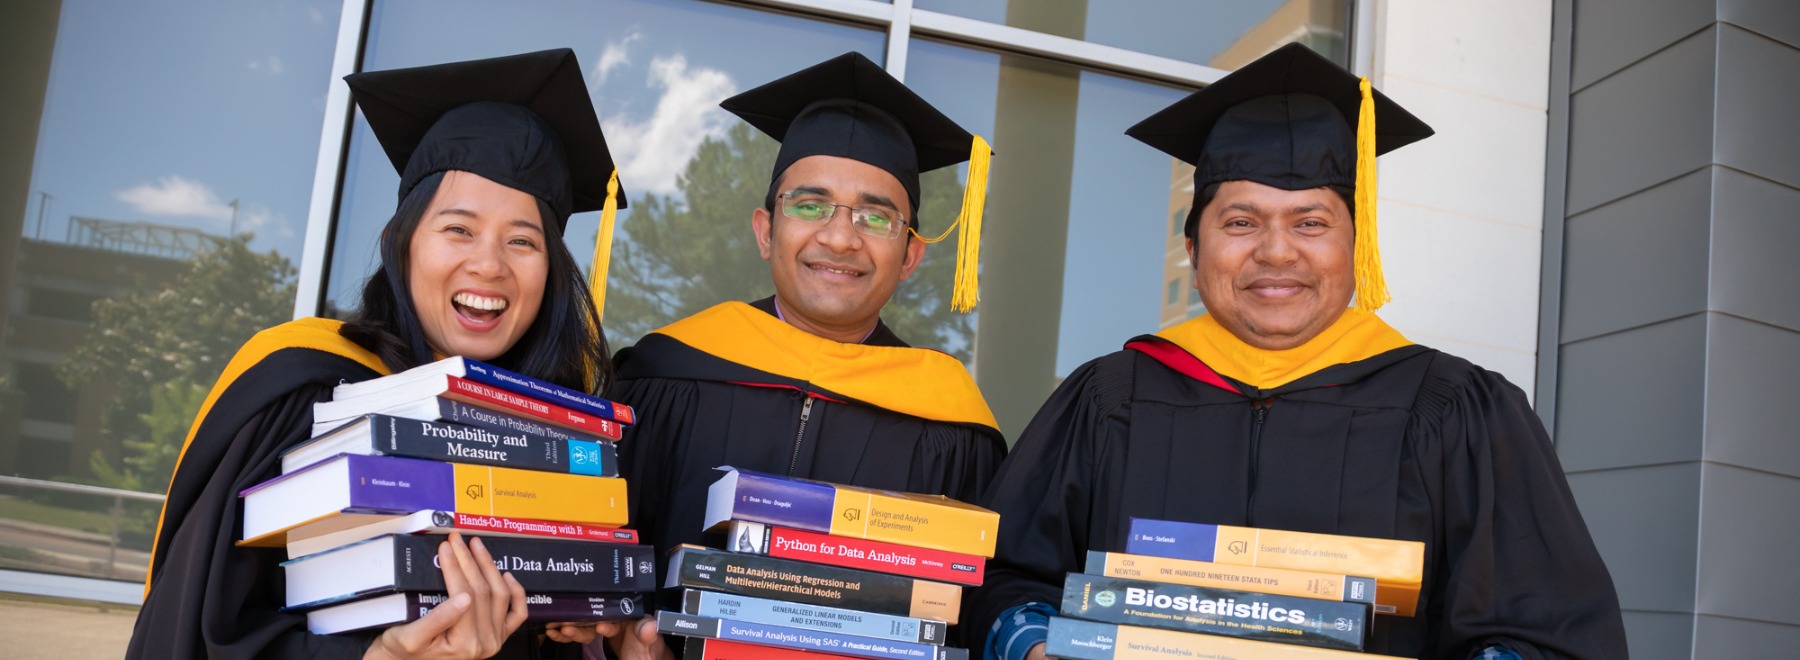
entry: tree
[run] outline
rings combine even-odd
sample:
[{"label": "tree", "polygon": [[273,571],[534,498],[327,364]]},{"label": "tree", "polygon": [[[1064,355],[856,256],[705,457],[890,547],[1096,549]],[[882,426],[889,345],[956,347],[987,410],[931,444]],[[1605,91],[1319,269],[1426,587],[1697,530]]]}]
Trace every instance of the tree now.
[{"label": "tree", "polygon": [[[768,264],[760,259],[750,227],[751,212],[763,204],[779,144],[739,121],[722,137],[705,140],[677,180],[681,195],[649,196],[634,202],[630,215],[618,225],[619,238],[609,272],[606,323],[610,343],[619,347],[664,325],[726,300],[755,300],[773,293]],[[972,343],[973,318],[950,310],[949,302],[955,258],[953,240],[927,249],[926,257],[911,279],[901,283],[882,313],[884,321],[903,339],[914,345],[942,350],[967,361]],[[960,208],[961,186],[952,167],[924,174],[921,181],[922,233],[936,234],[952,220]]]},{"label": "tree", "polygon": [[104,485],[157,492],[165,489],[182,442],[208,386],[215,381],[232,355],[253,333],[289,319],[293,308],[295,268],[277,253],[255,253],[248,248],[249,235],[239,235],[191,256],[178,276],[158,284],[142,282],[131,292],[94,303],[94,323],[84,341],[58,371],[61,378],[72,387],[92,381],[105,382],[114,396],[101,423],[105,447],[90,460],[97,476]]}]

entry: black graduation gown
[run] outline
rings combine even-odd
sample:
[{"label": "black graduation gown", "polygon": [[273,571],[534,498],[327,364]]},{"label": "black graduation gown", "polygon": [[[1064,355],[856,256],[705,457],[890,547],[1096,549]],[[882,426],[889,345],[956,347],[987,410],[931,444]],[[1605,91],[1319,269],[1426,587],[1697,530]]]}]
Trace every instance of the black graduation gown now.
[{"label": "black graduation gown", "polygon": [[[311,436],[312,403],[330,399],[334,385],[377,377],[378,359],[335,334],[336,321],[303,319],[261,332],[243,347],[216,385],[191,434],[171,482],[153,553],[148,590],[125,657],[131,658],[360,658],[379,631],[324,636],[306,632],[304,614],[283,613],[285,582],[280,563],[286,560],[285,549],[236,547],[241,534],[241,490],[280,474],[279,454]],[[536,655],[537,635],[516,633],[497,657],[527,658]],[[545,644],[572,659],[581,657],[575,645]]]},{"label": "black graduation gown", "polygon": [[[1027,427],[981,503],[1002,514],[997,558],[989,564],[985,585],[969,594],[964,614],[965,640],[978,647],[998,614],[1025,602],[1059,603],[1064,574],[1081,571],[1087,550],[1121,551],[1130,518],[1136,517],[1423,541],[1428,555],[1417,617],[1377,616],[1369,651],[1403,656],[1464,659],[1493,644],[1512,649],[1525,658],[1624,658],[1624,632],[1612,582],[1582,522],[1546,434],[1522,393],[1500,376],[1437,350],[1408,346],[1326,369],[1266,392],[1218,376],[1238,392],[1202,382],[1139,350],[1124,350],[1086,363],[1067,378]],[[1134,342],[1163,343],[1159,337],[1139,337]]]},{"label": "black graduation gown", "polygon": [[[1006,451],[1003,438],[993,426],[924,419],[853,400],[821,384],[776,375],[718,357],[663,334],[653,333],[616,356],[617,382],[611,398],[634,406],[638,420],[619,445],[622,471],[628,482],[631,519],[645,540],[661,551],[681,543],[709,543],[717,548],[723,537],[705,534],[701,529],[708,487],[723,474],[713,468],[724,465],[771,473],[899,491],[940,494],[972,502],[986,485]],[[869,345],[907,348],[884,324],[864,342]],[[895,395],[905,396],[908,389],[933,387],[930,382],[896,383]],[[751,305],[773,316],[772,298]]]}]

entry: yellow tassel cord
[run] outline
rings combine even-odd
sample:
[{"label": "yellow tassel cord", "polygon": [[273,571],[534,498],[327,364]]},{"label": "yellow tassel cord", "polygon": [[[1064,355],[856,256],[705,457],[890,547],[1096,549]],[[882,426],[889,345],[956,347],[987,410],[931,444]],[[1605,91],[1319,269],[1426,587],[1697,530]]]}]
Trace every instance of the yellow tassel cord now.
[{"label": "yellow tassel cord", "polygon": [[590,277],[590,291],[597,320],[603,316],[608,271],[612,247],[619,186],[618,173],[615,167],[607,184],[607,194],[602,208],[600,222],[596,238]]},{"label": "yellow tassel cord", "polygon": [[1377,177],[1375,116],[1372,89],[1369,81],[1365,76],[1359,84],[1361,97],[1357,127],[1357,155],[1355,181],[1355,228],[1353,262],[1355,285],[1355,309],[1371,313],[1390,301],[1381,264],[1376,226]]},{"label": "yellow tassel cord", "polygon": [[982,219],[985,203],[991,147],[983,138],[977,135],[973,138],[969,163],[968,178],[959,217],[936,238],[928,238],[914,231],[913,235],[926,244],[939,243],[960,226],[963,230],[959,236],[957,257],[951,305],[953,310],[964,313],[972,311],[979,300],[978,273]]}]

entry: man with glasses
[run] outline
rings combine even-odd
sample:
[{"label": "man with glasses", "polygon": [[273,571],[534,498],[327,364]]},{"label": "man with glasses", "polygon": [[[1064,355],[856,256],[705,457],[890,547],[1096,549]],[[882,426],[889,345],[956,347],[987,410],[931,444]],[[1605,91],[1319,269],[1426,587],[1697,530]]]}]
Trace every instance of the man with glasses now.
[{"label": "man with glasses", "polygon": [[[618,379],[611,396],[636,408],[640,419],[620,447],[622,467],[630,485],[631,518],[647,541],[659,547],[723,540],[701,530],[707,491],[723,466],[893,490],[942,494],[972,501],[985,486],[1006,450],[995,420],[965,367],[947,353],[910,347],[880,320],[880,309],[921,263],[926,245],[912,230],[921,224],[919,173],[971,160],[971,200],[957,224],[977,227],[987,147],[866,58],[851,52],[729,99],[721,105],[782,142],[764,205],[751,213],[751,227],[774,282],[775,296],[751,303],[725,302],[654,332],[617,356]],[[630,645],[625,657],[667,652],[648,621],[611,641]]]}]

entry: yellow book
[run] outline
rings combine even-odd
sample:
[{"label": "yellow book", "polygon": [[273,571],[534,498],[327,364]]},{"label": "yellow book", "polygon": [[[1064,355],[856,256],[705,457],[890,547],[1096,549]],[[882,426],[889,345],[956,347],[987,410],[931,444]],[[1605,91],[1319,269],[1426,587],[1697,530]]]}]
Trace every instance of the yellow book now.
[{"label": "yellow book", "polygon": [[517,469],[467,464],[454,464],[457,513],[572,522],[614,527],[627,523],[626,484],[624,479]]},{"label": "yellow book", "polygon": [[989,557],[994,555],[999,514],[943,496],[886,491],[721,467],[727,473],[710,487],[705,522],[707,530],[719,529],[732,520],[742,520],[837,535]]},{"label": "yellow book", "polygon": [[[1125,547],[1125,553],[1247,566],[1255,566],[1363,576],[1378,580],[1378,602],[1416,604],[1425,560],[1425,545],[1421,542],[1133,518]],[[1411,612],[1411,605],[1399,607],[1400,611]]]},{"label": "yellow book", "polygon": [[1180,632],[1142,627],[1093,622],[1061,617],[1051,617],[1046,650],[1048,656],[1073,660],[1192,660],[1199,658],[1210,660],[1282,660],[1289,659],[1312,660],[1401,660],[1393,656],[1304,646],[1198,633]]}]

